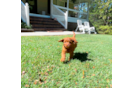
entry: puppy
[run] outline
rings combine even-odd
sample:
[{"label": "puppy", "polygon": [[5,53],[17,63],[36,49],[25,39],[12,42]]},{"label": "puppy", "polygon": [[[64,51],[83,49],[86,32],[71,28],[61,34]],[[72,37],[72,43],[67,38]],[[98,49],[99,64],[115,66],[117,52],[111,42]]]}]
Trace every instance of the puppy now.
[{"label": "puppy", "polygon": [[66,53],[69,53],[70,55],[68,62],[69,61],[70,61],[72,57],[73,59],[73,54],[76,47],[77,47],[77,43],[78,43],[75,38],[75,33],[73,31],[73,37],[70,38],[68,37],[61,40],[59,40],[59,42],[63,42],[63,44],[61,56],[61,60],[59,61],[64,62],[65,61]]}]

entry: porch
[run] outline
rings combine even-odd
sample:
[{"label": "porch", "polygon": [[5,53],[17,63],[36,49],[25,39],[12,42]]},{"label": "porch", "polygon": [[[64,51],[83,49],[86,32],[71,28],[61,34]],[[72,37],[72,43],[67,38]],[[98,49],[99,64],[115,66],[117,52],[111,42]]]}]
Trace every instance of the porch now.
[{"label": "porch", "polygon": [[[26,2],[30,5],[28,6],[29,10],[29,16],[39,17],[46,18],[51,18],[56,20],[66,29],[71,30],[69,29],[74,30],[77,26],[77,20],[79,19],[83,21],[84,23],[84,21],[88,21],[89,9],[88,10],[89,2],[88,0],[22,0],[22,2],[26,3]],[[26,21],[27,24],[30,24],[30,21],[29,23]]]}]

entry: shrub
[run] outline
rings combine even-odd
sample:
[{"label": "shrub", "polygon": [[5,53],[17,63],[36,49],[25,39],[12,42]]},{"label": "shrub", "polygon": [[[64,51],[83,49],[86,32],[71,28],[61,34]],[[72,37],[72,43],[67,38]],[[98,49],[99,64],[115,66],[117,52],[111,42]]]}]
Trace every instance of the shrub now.
[{"label": "shrub", "polygon": [[27,25],[25,22],[21,22],[21,28],[32,29],[32,25],[28,26]]},{"label": "shrub", "polygon": [[107,26],[102,26],[98,27],[98,31],[99,33],[108,34],[112,35],[112,26],[105,25]]}]

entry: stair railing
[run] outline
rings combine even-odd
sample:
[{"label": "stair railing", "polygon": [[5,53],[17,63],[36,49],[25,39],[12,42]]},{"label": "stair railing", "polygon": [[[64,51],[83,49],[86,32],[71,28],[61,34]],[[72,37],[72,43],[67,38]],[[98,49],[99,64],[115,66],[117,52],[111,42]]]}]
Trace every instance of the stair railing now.
[{"label": "stair railing", "polygon": [[62,26],[64,26],[65,29],[67,29],[67,13],[68,15],[67,11],[65,12],[64,12],[57,7],[59,6],[57,6],[52,3],[51,4],[51,11],[52,9],[51,14],[52,18],[53,18],[59,22]]},{"label": "stair railing", "polygon": [[29,7],[28,3],[26,3],[24,4],[21,0],[21,17],[22,21],[26,23],[29,27],[30,26],[29,17]]}]

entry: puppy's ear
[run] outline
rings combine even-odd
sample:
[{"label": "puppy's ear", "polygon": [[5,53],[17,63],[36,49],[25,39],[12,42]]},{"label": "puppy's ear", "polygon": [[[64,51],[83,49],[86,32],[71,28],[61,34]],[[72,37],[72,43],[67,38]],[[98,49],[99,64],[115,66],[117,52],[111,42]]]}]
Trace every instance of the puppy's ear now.
[{"label": "puppy's ear", "polygon": [[63,39],[61,40],[57,41],[59,42],[63,42],[65,40]]},{"label": "puppy's ear", "polygon": [[75,40],[72,40],[73,43],[79,43]]}]

